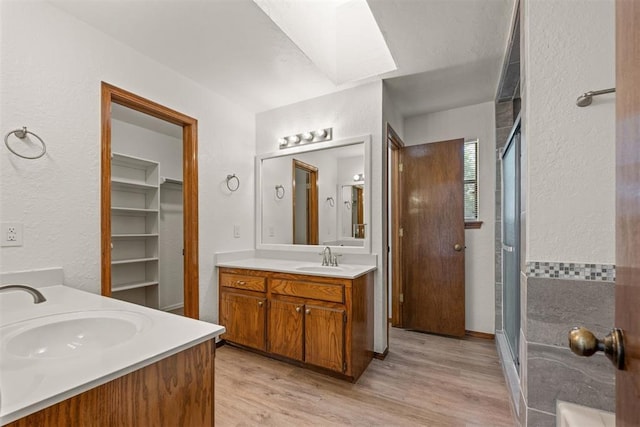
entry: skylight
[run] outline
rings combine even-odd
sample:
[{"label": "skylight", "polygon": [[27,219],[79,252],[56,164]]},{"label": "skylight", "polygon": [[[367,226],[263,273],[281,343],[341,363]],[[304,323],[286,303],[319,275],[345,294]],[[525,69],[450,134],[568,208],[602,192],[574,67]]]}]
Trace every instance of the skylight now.
[{"label": "skylight", "polygon": [[305,54],[310,60],[336,84],[351,82],[386,73],[398,69],[394,61],[366,0],[253,0],[270,18]]}]

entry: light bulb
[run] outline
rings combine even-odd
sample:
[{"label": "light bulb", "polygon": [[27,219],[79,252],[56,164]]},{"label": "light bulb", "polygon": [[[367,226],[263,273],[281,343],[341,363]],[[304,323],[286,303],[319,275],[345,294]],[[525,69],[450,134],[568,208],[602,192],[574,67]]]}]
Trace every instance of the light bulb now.
[{"label": "light bulb", "polygon": [[302,139],[305,141],[311,141],[313,138],[313,134],[310,132],[304,132],[306,133],[302,134]]},{"label": "light bulb", "polygon": [[327,131],[324,129],[320,129],[322,130],[317,130],[315,131],[315,135],[319,138],[325,138],[327,135]]},{"label": "light bulb", "polygon": [[278,143],[280,147],[284,147],[288,145],[288,143],[286,139],[284,138],[279,138],[278,141]]},{"label": "light bulb", "polygon": [[294,143],[296,144],[300,142],[300,137],[296,135],[292,135],[294,136],[289,136],[287,139],[289,143]]},{"label": "light bulb", "polygon": [[359,174],[357,174],[353,176],[354,181],[359,181],[360,179],[360,178]]}]

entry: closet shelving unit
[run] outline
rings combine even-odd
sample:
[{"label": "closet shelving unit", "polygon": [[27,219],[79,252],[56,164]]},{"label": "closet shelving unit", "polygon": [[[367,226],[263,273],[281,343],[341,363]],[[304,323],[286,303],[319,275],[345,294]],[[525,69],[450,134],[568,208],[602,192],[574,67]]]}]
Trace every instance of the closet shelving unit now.
[{"label": "closet shelving unit", "polygon": [[152,161],[118,153],[112,153],[111,174],[111,195],[112,297],[156,308],[159,304],[159,225],[160,199],[159,188],[160,182],[159,163]]}]

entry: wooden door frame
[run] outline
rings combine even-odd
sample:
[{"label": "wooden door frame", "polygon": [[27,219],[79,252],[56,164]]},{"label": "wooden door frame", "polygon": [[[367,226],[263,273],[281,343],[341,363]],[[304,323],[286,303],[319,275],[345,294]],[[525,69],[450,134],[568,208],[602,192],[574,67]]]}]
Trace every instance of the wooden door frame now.
[{"label": "wooden door frame", "polygon": [[183,130],[183,236],[184,257],[184,316],[199,319],[199,275],[198,240],[198,174],[197,151],[197,120],[157,103],[107,83],[101,82],[101,275],[101,290],[103,296],[111,296],[111,151],[111,105],[114,103],[180,126]]},{"label": "wooden door frame", "polygon": [[[391,229],[391,239],[393,243],[391,247],[391,251],[387,250],[387,267],[389,264],[389,255],[391,255],[392,275],[391,285],[392,301],[392,308],[391,325],[395,327],[402,327],[402,305],[400,301],[400,296],[403,292],[402,275],[400,274],[402,254],[399,232],[400,226],[401,204],[401,189],[399,181],[399,167],[400,163],[399,150],[406,145],[388,122],[386,126],[387,134],[386,140],[387,142],[385,152],[387,157],[390,148],[392,152],[390,167],[388,157],[386,162],[388,170],[387,177],[384,184],[387,197],[387,213],[390,205],[392,218]],[[388,301],[389,289],[388,276],[385,281],[386,285],[387,283],[385,297]],[[390,222],[387,215],[386,228],[387,242],[389,238],[388,233]],[[392,181],[392,187],[389,186],[389,177]],[[387,321],[387,337],[389,327]]]},{"label": "wooden door frame", "polygon": [[640,150],[637,143],[640,138],[640,77],[637,71],[640,58],[640,5],[637,1],[617,0],[615,4],[616,24],[616,200],[615,222],[616,236],[615,326],[624,330],[625,359],[624,370],[616,370],[616,425],[622,427],[640,425],[639,387],[640,383],[640,351],[638,345],[640,334],[640,315],[635,304],[640,298],[640,246],[637,240],[639,225],[640,198],[637,193],[640,183]]},{"label": "wooden door frame", "polygon": [[292,241],[295,242],[295,233],[296,193],[296,169],[301,169],[309,172],[310,179],[309,180],[311,184],[308,192],[307,215],[307,245],[317,245],[319,240],[318,219],[318,190],[317,186],[318,178],[318,168],[314,166],[293,158],[292,163],[292,221],[293,237]]}]

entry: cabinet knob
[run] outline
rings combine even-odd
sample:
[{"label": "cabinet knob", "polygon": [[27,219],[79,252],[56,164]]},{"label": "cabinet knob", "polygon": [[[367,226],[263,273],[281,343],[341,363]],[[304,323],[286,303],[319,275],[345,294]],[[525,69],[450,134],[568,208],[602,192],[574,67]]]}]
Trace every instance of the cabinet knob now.
[{"label": "cabinet knob", "polygon": [[259,307],[261,307],[265,304],[264,303],[263,301],[259,301],[258,304]]},{"label": "cabinet knob", "polygon": [[306,309],[305,312],[308,316],[309,315],[311,314],[311,310],[310,309]]},{"label": "cabinet knob", "polygon": [[297,306],[296,309],[295,309],[297,313],[300,313],[302,309],[301,308],[300,306]]},{"label": "cabinet knob", "polygon": [[239,285],[246,285],[246,282],[245,281],[241,281],[240,280],[236,281],[236,284]]}]

